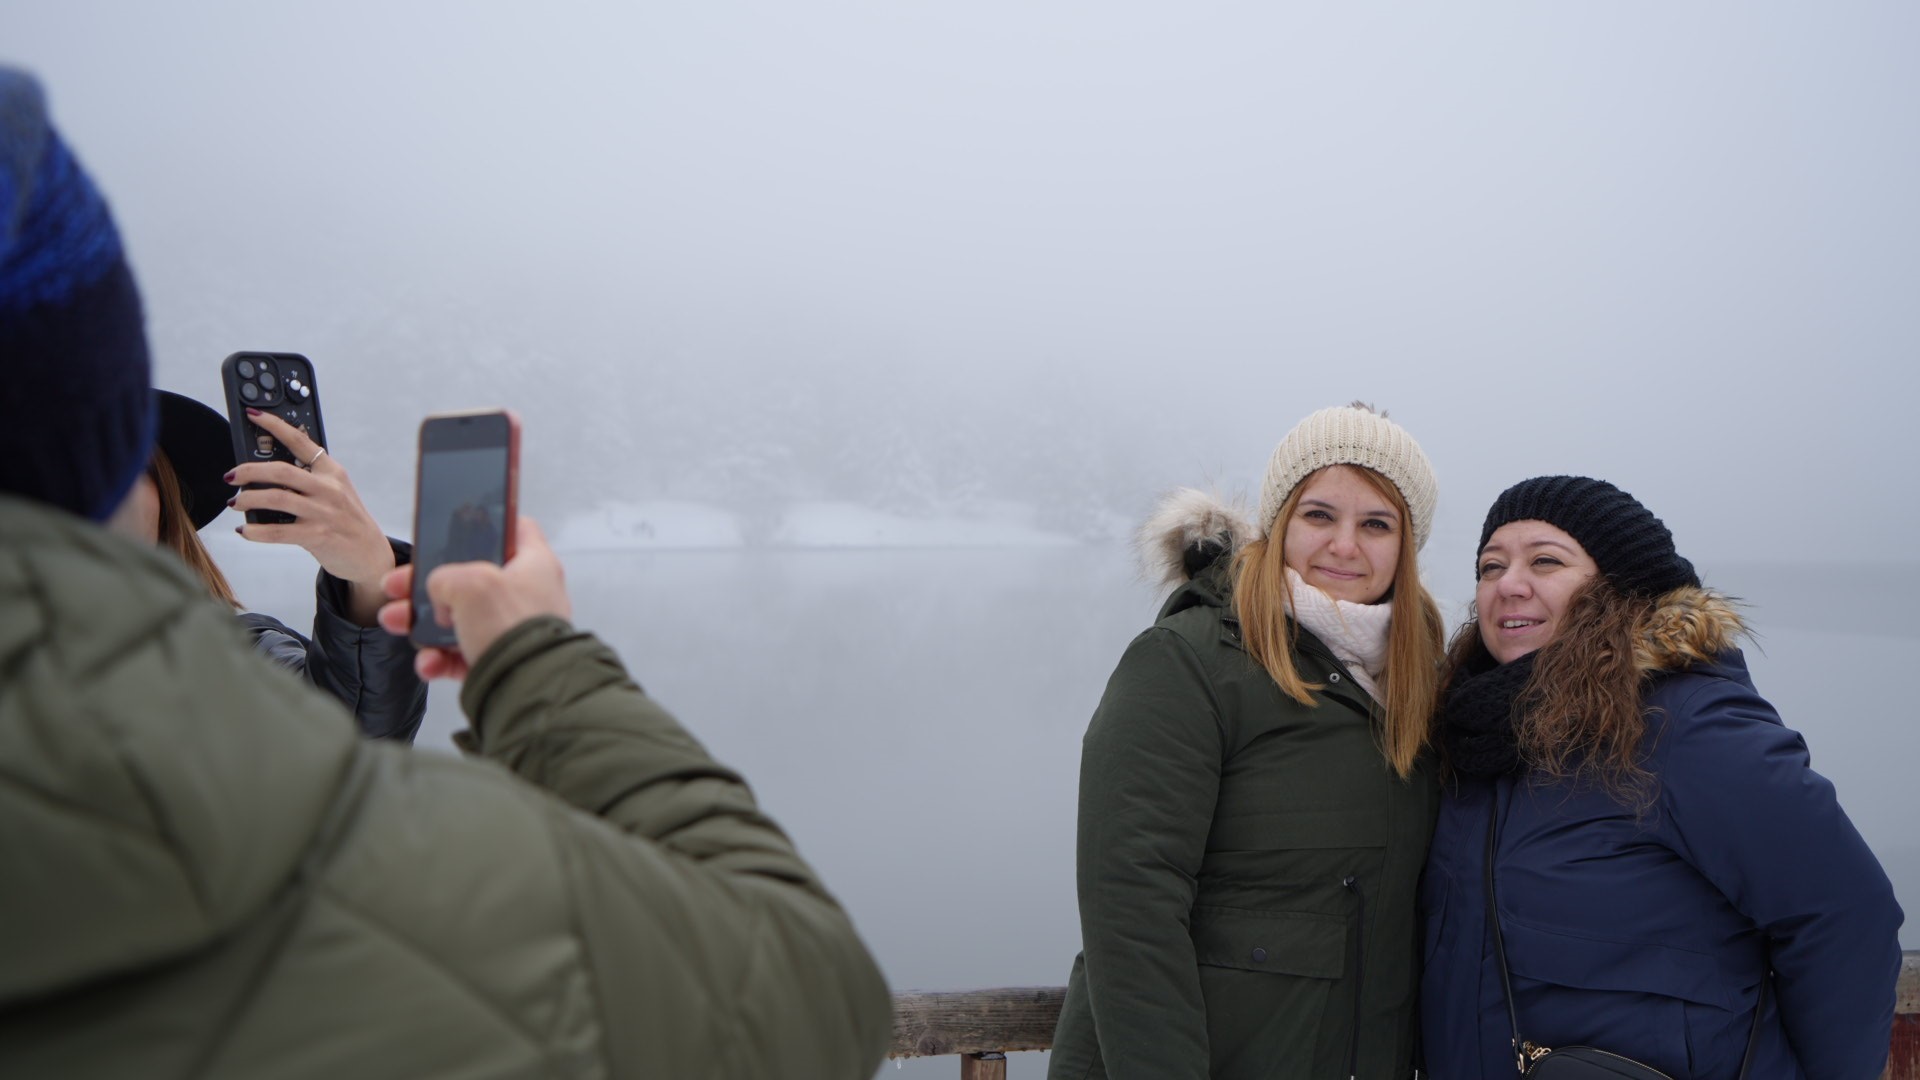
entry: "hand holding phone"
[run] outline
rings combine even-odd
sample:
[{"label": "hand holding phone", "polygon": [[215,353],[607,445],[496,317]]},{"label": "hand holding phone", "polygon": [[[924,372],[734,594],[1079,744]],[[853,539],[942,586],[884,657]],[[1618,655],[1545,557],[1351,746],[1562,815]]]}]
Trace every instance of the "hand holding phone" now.
[{"label": "hand holding phone", "polygon": [[535,522],[522,516],[516,520],[515,551],[503,568],[482,562],[447,564],[427,576],[412,566],[399,567],[385,579],[385,593],[389,601],[379,612],[380,625],[390,633],[405,635],[414,627],[414,594],[422,580],[436,610],[447,612],[457,639],[457,647],[421,647],[414,666],[422,679],[465,678],[471,661],[479,658],[502,636],[528,619],[549,615],[570,620],[571,610],[562,567]]},{"label": "hand holding phone", "polygon": [[228,504],[242,511],[277,510],[290,519],[286,524],[249,524],[236,531],[251,542],[295,545],[305,549],[325,571],[349,585],[348,618],[358,625],[369,625],[381,600],[380,581],[395,564],[395,554],[381,527],[360,498],[345,464],[272,412],[252,410],[247,417],[292,453],[295,459],[311,462],[306,468],[275,461],[239,464],[228,475],[228,482],[244,487]]},{"label": "hand holding phone", "polygon": [[[236,464],[281,462],[305,468],[313,462],[297,458],[290,449],[247,415],[248,408],[272,415],[309,438],[319,449],[327,446],[312,362],[296,353],[235,352],[222,361],[222,376]],[[295,516],[278,510],[249,509],[245,519],[252,524],[286,524],[295,521]],[[246,487],[253,490],[275,486],[250,482]]]},{"label": "hand holding phone", "polygon": [[428,579],[443,565],[479,562],[502,566],[514,555],[520,425],[516,415],[505,410],[430,416],[421,424],[414,533],[411,639],[421,647],[452,648],[458,644],[450,611],[435,612],[435,601],[428,593]]}]

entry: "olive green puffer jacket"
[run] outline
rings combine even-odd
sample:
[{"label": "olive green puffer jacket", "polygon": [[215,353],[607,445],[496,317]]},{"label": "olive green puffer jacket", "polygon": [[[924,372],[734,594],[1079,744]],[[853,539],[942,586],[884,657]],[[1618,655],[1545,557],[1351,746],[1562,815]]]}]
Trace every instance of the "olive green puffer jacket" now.
[{"label": "olive green puffer jacket", "polygon": [[1170,597],[1157,624],[1133,641],[1114,673],[1083,742],[1076,869],[1084,951],[1074,963],[1049,1069],[1052,1080],[1106,1077],[1146,1080],[1335,1080],[1405,1080],[1413,1071],[1416,990],[1415,890],[1436,813],[1437,792],[1430,764],[1423,761],[1409,780],[1396,777],[1377,748],[1372,700],[1316,638],[1301,631],[1293,659],[1307,682],[1325,685],[1311,708],[1288,698],[1243,648],[1231,605],[1229,559],[1223,556]]},{"label": "olive green puffer jacket", "polygon": [[461,694],[482,760],[464,760],[360,739],[339,705],[249,651],[233,622],[169,555],[140,548],[70,515],[0,495],[0,1076],[185,1078],[660,1077],[870,1077],[889,1041],[889,994],[849,921],[741,782],[641,693],[606,647],[555,619],[532,620],[506,636],[476,664]]}]

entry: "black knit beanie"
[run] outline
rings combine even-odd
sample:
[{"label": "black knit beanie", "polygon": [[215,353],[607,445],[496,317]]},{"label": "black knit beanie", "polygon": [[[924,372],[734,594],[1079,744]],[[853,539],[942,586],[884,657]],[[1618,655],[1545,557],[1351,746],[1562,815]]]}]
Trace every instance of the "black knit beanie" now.
[{"label": "black knit beanie", "polygon": [[0,492],[32,498],[101,521],[117,507],[148,463],[155,427],[147,345],[138,294],[106,204],[49,122],[39,85],[22,71],[0,67],[0,371],[7,383],[0,401]]},{"label": "black knit beanie", "polygon": [[1500,495],[1489,510],[1475,555],[1498,528],[1511,522],[1537,519],[1568,532],[1595,561],[1601,575],[1620,591],[1629,595],[1656,596],[1683,586],[1700,586],[1700,581],[1691,563],[1677,553],[1670,530],[1633,496],[1602,480],[1565,475],[1532,478],[1515,484]]}]

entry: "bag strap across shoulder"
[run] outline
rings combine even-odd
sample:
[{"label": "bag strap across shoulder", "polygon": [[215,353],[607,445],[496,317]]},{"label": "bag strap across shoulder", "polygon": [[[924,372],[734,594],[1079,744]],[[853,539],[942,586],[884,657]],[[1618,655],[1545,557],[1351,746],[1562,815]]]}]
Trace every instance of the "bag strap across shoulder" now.
[{"label": "bag strap across shoulder", "polygon": [[[1519,1028],[1502,933],[1496,907],[1493,869],[1496,845],[1496,829],[1498,818],[1498,790],[1490,791],[1484,866],[1484,877],[1488,923],[1492,930],[1504,997],[1509,1015],[1514,1060],[1519,1074],[1525,1077],[1530,1063],[1530,1051],[1536,1049],[1522,1037]],[[1746,1049],[1739,1074],[1739,1080],[1746,1080],[1756,1051],[1771,981],[1771,971],[1763,972]]]},{"label": "bag strap across shoulder", "polygon": [[1490,792],[1484,867],[1488,922],[1493,931],[1496,955],[1502,983],[1503,995],[1509,1015],[1511,1034],[1511,1044],[1517,1070],[1524,1077],[1528,1063],[1525,1043],[1519,1031],[1503,938],[1495,904],[1493,866],[1494,861],[1498,812],[1498,793],[1496,788]]}]

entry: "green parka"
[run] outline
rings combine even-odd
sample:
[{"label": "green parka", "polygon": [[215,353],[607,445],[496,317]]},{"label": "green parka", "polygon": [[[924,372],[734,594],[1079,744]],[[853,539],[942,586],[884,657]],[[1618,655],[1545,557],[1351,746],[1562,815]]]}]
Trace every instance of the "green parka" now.
[{"label": "green parka", "polygon": [[480,658],[462,690],[476,761],[363,740],[338,704],[250,652],[234,622],[168,554],[135,546],[62,512],[0,495],[0,1077],[424,1078],[483,1077],[870,1077],[889,1041],[888,990],[847,918],[742,783],[642,694],[609,650],[555,618],[524,623]]},{"label": "green parka", "polygon": [[1167,600],[1158,623],[1134,640],[1119,663],[1084,738],[1078,815],[1077,877],[1083,948],[1073,967],[1048,1074],[1052,1080],[1229,1080],[1404,1080],[1412,1075],[1417,991],[1415,892],[1438,805],[1432,766],[1424,760],[1409,780],[1397,778],[1380,753],[1373,701],[1314,635],[1301,631],[1293,658],[1305,680],[1323,685],[1310,708],[1286,696],[1244,648],[1231,603],[1230,558],[1223,554]]}]

